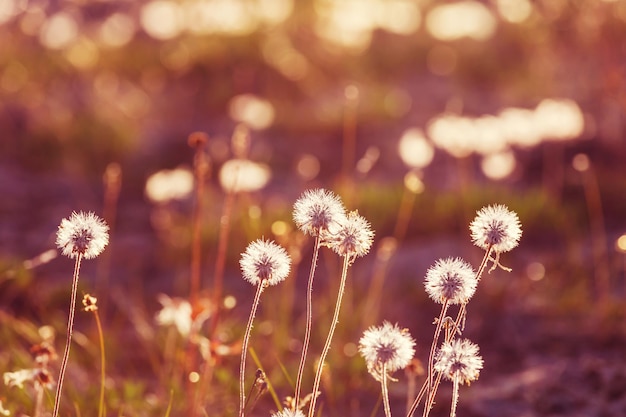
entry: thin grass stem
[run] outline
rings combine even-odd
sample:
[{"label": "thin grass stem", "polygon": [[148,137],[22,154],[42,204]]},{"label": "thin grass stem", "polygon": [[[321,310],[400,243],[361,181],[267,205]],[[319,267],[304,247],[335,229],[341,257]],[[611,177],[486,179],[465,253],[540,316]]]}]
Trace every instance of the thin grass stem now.
[{"label": "thin grass stem", "polygon": [[437,320],[436,327],[434,334],[433,340],[431,346],[429,355],[428,370],[428,377],[427,375],[429,398],[432,392],[432,388],[433,372],[435,352],[446,315],[449,305],[449,301],[445,300],[442,306],[440,314]]},{"label": "thin grass stem", "polygon": [[315,412],[315,408],[317,400],[320,383],[325,361],[328,354],[338,321],[341,304],[345,288],[349,264],[351,257],[347,253],[344,257],[341,279],[333,317],[327,338],[320,357],[315,377],[312,394],[311,402],[308,413],[308,417],[313,417]]},{"label": "thin grass stem", "polygon": [[382,371],[381,386],[383,403],[386,417],[391,417],[391,412],[389,400],[388,383],[388,379],[386,365],[384,362],[382,366]]},{"label": "thin grass stem", "polygon": [[453,388],[451,406],[450,417],[456,417],[456,411],[459,398],[459,376],[457,371],[454,376],[453,383]]},{"label": "thin grass stem", "polygon": [[103,417],[105,413],[104,405],[105,379],[105,367],[106,363],[105,358],[105,352],[103,331],[101,321],[99,315],[98,310],[94,310],[94,313],[98,332],[100,348],[101,370],[100,393],[99,400],[98,417]]},{"label": "thin grass stem", "polygon": [[412,417],[412,416],[416,410],[422,398],[426,392],[428,388],[428,379],[426,379],[423,384],[417,396],[410,407],[407,412],[407,417]]},{"label": "thin grass stem", "polygon": [[67,331],[67,338],[64,353],[61,364],[55,398],[55,403],[53,413],[53,417],[58,417],[59,413],[60,404],[63,385],[69,357],[72,336],[73,334],[73,329],[75,309],[80,266],[83,254],[79,253],[76,256],[75,266],[73,276],[71,298],[69,312]]},{"label": "thin grass stem", "polygon": [[250,335],[254,318],[257,310],[261,294],[265,286],[265,281],[261,281],[257,286],[257,289],[252,306],[245,333],[242,346],[240,369],[240,400],[239,417],[244,417],[245,402],[245,368]]},{"label": "thin grass stem", "polygon": [[320,239],[320,235],[318,234],[315,240],[311,266],[309,274],[307,290],[306,311],[306,328],[298,371],[295,390],[295,409],[298,409],[301,396],[301,388],[303,375],[310,341],[312,326],[312,302],[313,282],[319,253]]}]

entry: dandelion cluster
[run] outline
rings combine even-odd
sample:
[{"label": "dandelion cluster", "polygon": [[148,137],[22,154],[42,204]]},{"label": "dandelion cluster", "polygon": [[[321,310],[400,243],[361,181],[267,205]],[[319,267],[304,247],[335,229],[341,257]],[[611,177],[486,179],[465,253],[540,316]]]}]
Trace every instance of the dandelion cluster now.
[{"label": "dandelion cluster", "polygon": [[365,331],[359,342],[359,351],[365,360],[369,371],[377,380],[381,380],[381,373],[383,366],[388,374],[404,368],[409,364],[412,359],[415,352],[414,348],[415,342],[407,330],[385,321],[382,326],[372,326]]},{"label": "dandelion cluster", "polygon": [[448,379],[453,381],[457,378],[461,383],[468,384],[478,378],[480,371],[483,367],[483,361],[482,357],[478,355],[479,347],[475,344],[466,339],[457,339],[443,344],[438,352],[435,366],[435,370],[442,373],[442,375]]},{"label": "dandelion cluster", "polygon": [[509,210],[505,205],[497,204],[484,207],[477,212],[477,216],[470,224],[471,237],[474,244],[479,247],[486,250],[490,247],[497,253],[507,252],[516,247],[522,234],[521,226],[517,214]]},{"label": "dandelion cluster", "polygon": [[244,279],[254,285],[258,285],[262,283],[268,285],[276,285],[285,279],[289,273],[291,261],[289,256],[283,248],[274,242],[260,239],[249,244],[243,254],[240,260],[240,265]]},{"label": "dandelion cluster", "polygon": [[81,212],[73,212],[68,219],[63,219],[58,228],[56,243],[57,247],[62,250],[63,254],[71,258],[75,258],[79,254],[87,259],[96,258],[104,249],[109,242],[108,227],[104,220],[100,218],[92,212],[85,213]]},{"label": "dandelion cluster", "polygon": [[426,291],[431,299],[437,303],[464,304],[468,302],[475,292],[478,280],[475,273],[471,266],[463,260],[459,258],[439,259],[426,273],[425,284]]},{"label": "dandelion cluster", "polygon": [[294,203],[293,218],[295,223],[300,230],[307,234],[314,236],[319,236],[321,232],[337,227],[346,219],[345,209],[339,197],[327,190],[323,189],[306,190],[299,199]]}]

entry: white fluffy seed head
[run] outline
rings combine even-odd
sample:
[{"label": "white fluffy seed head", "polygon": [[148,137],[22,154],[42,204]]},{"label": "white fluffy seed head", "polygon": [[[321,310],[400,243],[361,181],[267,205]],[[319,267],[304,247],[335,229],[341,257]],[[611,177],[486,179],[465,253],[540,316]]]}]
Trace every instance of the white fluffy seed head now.
[{"label": "white fluffy seed head", "polygon": [[105,221],[92,212],[85,213],[81,211],[79,212],[73,212],[69,218],[62,220],[58,228],[56,240],[56,244],[63,254],[71,258],[76,258],[79,254],[87,259],[96,258],[104,249],[109,241],[109,237],[108,232],[109,228]]},{"label": "white fluffy seed head", "polygon": [[322,189],[306,190],[294,204],[293,219],[298,228],[306,234],[313,236],[318,236],[321,232],[337,226],[344,221],[346,216],[343,204],[338,196],[328,190]]},{"label": "white fluffy seed head", "polygon": [[407,330],[385,321],[381,326],[372,326],[365,331],[359,342],[359,351],[366,362],[368,370],[373,377],[380,381],[382,374],[383,364],[388,374],[404,368],[409,364],[413,357],[415,352],[414,348],[415,342]]},{"label": "white fluffy seed head", "polygon": [[490,245],[496,253],[500,253],[509,251],[517,246],[522,234],[521,226],[517,214],[509,210],[505,205],[497,204],[484,207],[478,211],[476,216],[469,226],[473,243],[477,246],[486,250]]},{"label": "white fluffy seed head", "polygon": [[342,256],[347,256],[351,258],[361,257],[367,254],[372,246],[374,234],[368,221],[363,217],[359,215],[357,211],[351,211],[346,217],[337,227],[333,227],[323,234],[324,244],[330,247],[333,251]]},{"label": "white fluffy seed head", "polygon": [[461,258],[451,258],[441,259],[428,269],[425,279],[425,289],[431,299],[436,302],[442,304],[447,301],[450,304],[464,304],[468,302],[475,292],[478,281],[475,273],[472,267]]},{"label": "white fluffy seed head", "polygon": [[258,285],[262,283],[265,285],[275,285],[281,282],[286,278],[290,271],[291,259],[284,249],[273,241],[268,241],[260,239],[249,244],[243,254],[240,260],[240,266],[242,273],[244,279],[254,285]]},{"label": "white fluffy seed head", "polygon": [[447,342],[442,345],[437,354],[434,369],[442,374],[446,378],[453,381],[456,377],[461,384],[468,384],[477,379],[478,379],[480,371],[483,367],[483,361],[482,357],[478,355],[479,347],[475,344],[466,339],[456,339],[451,342]]}]

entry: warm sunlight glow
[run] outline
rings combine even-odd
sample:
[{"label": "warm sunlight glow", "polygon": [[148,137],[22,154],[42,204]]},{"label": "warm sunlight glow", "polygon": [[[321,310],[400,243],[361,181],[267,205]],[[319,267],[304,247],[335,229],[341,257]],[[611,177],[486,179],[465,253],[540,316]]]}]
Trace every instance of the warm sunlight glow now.
[{"label": "warm sunlight glow", "polygon": [[142,7],[140,17],[141,25],[148,35],[159,40],[166,40],[171,39],[179,35],[184,28],[183,13],[181,7],[178,3],[167,0],[157,0],[146,4]]},{"label": "warm sunlight glow", "polygon": [[481,162],[481,168],[485,176],[493,180],[499,180],[504,179],[511,175],[515,169],[516,165],[516,161],[515,154],[510,150],[506,151],[490,154],[484,156]]},{"label": "warm sunlight glow", "polygon": [[106,46],[114,48],[117,47],[122,47],[132,40],[136,29],[134,20],[128,15],[121,13],[115,13],[108,17],[102,24],[99,31],[99,40]]},{"label": "warm sunlight glow", "polygon": [[219,174],[219,180],[223,189],[228,192],[239,192],[258,191],[265,187],[271,178],[271,173],[270,168],[266,165],[257,163],[244,159],[232,159],[223,164]]},{"label": "warm sunlight glow", "polygon": [[268,101],[252,94],[244,94],[233,97],[229,104],[229,114],[232,119],[236,121],[245,123],[249,128],[256,130],[260,130],[268,128],[274,121],[275,113],[273,105]]},{"label": "warm sunlight glow", "polygon": [[579,107],[574,101],[570,100],[544,99],[537,107],[535,111],[535,122],[542,134],[546,139],[567,140],[575,138],[581,135],[584,129],[584,117]]},{"label": "warm sunlight glow", "polygon": [[0,25],[11,20],[18,11],[18,2],[15,0],[2,0],[0,3]]},{"label": "warm sunlight glow", "polygon": [[434,156],[434,149],[431,143],[425,137],[422,130],[417,128],[412,128],[405,131],[399,141],[398,146],[398,151],[401,158],[406,165],[413,168],[424,168],[430,164]]},{"label": "warm sunlight glow", "polygon": [[572,165],[575,170],[579,172],[584,172],[589,170],[590,166],[590,161],[588,155],[587,155],[583,153],[579,153],[574,156],[574,157],[572,161]]},{"label": "warm sunlight glow", "polygon": [[496,28],[496,21],[494,16],[486,6],[476,1],[470,0],[449,3],[437,6],[430,11],[426,18],[426,25],[429,33],[437,39],[449,41],[466,37],[478,40],[486,40],[492,36]]},{"label": "warm sunlight glow", "polygon": [[525,21],[532,14],[533,7],[529,0],[497,0],[496,4],[498,12],[502,17],[505,20],[512,23],[520,23]]},{"label": "warm sunlight glow", "polygon": [[48,19],[41,28],[39,35],[40,42],[46,47],[52,49],[62,49],[70,45],[77,38],[79,29],[77,21],[69,13],[63,12],[59,12]]},{"label": "warm sunlight glow", "polygon": [[542,263],[538,262],[533,262],[528,265],[526,269],[526,273],[529,279],[533,281],[538,281],[542,280],[545,276],[545,267]]},{"label": "warm sunlight glow", "polygon": [[315,179],[319,173],[320,169],[320,164],[319,159],[315,156],[310,154],[306,154],[301,156],[297,163],[296,170],[300,178],[305,181],[309,181]]},{"label": "warm sunlight glow", "polygon": [[508,143],[521,146],[525,148],[532,147],[540,143],[542,138],[534,122],[534,113],[532,110],[517,108],[506,108],[499,113],[498,117],[502,122],[502,130],[505,138]]},{"label": "warm sunlight glow", "polygon": [[172,170],[161,170],[151,175],[146,182],[145,192],[147,197],[152,201],[156,203],[163,203],[171,200],[187,198],[191,193],[193,189],[194,181],[193,173],[187,168],[179,168]]}]

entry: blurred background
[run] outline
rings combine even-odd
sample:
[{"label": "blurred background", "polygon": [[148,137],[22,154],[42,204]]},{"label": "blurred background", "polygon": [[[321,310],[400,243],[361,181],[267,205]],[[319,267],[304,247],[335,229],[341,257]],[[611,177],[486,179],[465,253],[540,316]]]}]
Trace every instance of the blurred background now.
[{"label": "blurred background", "polygon": [[[626,2],[609,0],[309,0],[0,0],[0,322],[0,372],[28,365],[28,344],[37,342],[39,326],[52,325],[62,335],[72,262],[55,257],[54,240],[59,221],[75,210],[94,210],[111,224],[111,244],[101,259],[83,265],[82,286],[99,297],[109,332],[120,337],[110,341],[111,411],[123,406],[128,415],[163,415],[170,391],[151,380],[150,362],[139,352],[127,352],[119,339],[158,340],[154,315],[161,307],[156,294],[189,297],[191,275],[198,271],[201,294],[211,297],[216,274],[224,274],[224,320],[235,327],[218,334],[222,342],[237,344],[253,293],[238,275],[237,259],[250,241],[265,235],[290,248],[298,282],[270,295],[259,313],[257,350],[282,397],[289,394],[289,382],[269,351],[275,346],[291,375],[299,357],[304,292],[312,244],[294,229],[290,209],[302,191],[316,186],[333,190],[369,220],[377,234],[373,252],[354,264],[342,332],[335,343],[326,411],[332,415],[369,415],[379,386],[366,373],[354,345],[366,327],[386,319],[408,327],[418,343],[418,357],[427,356],[436,309],[423,292],[424,273],[439,257],[462,256],[477,266],[483,254],[470,243],[468,225],[481,206],[500,202],[519,214],[524,233],[520,246],[500,260],[514,272],[497,270],[485,277],[469,309],[466,336],[479,344],[486,364],[480,380],[461,391],[461,410],[464,416],[620,416],[626,413],[625,325],[626,211]],[[319,283],[320,324],[330,321],[339,265],[330,253],[322,253]],[[28,409],[29,401],[3,386],[0,396]],[[394,406],[402,410],[405,381],[391,388]],[[222,388],[236,400],[236,384],[223,373]],[[259,415],[274,407],[270,398],[260,399]],[[224,369],[236,370],[237,355],[226,359]],[[189,261],[198,246],[202,255],[199,266]],[[272,295],[288,301],[286,307],[273,306]],[[76,386],[67,390],[84,399],[89,397]],[[439,401],[437,412],[446,415],[446,401]],[[290,316],[283,327],[275,322]]]}]

